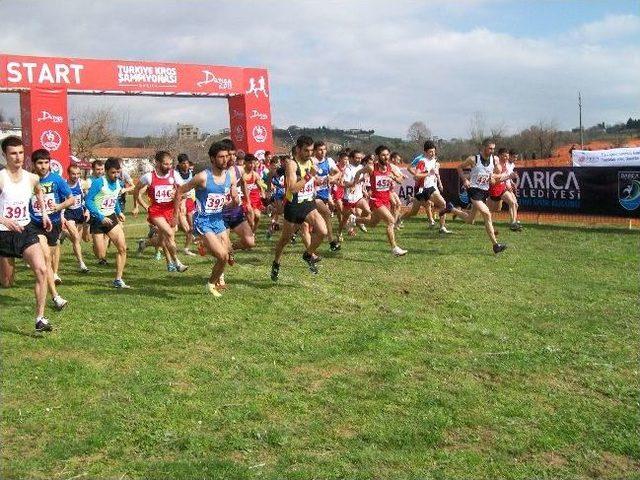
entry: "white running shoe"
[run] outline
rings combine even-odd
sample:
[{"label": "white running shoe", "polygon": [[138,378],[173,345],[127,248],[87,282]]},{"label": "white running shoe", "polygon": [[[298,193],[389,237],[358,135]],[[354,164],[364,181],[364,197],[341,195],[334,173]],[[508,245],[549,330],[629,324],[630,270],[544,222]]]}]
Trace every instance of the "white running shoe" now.
[{"label": "white running shoe", "polygon": [[398,246],[397,246],[392,249],[393,256],[403,256],[407,254],[409,252],[406,250],[404,250]]},{"label": "white running shoe", "polygon": [[63,309],[68,303],[69,302],[59,295],[57,295],[52,299],[55,309],[59,311]]},{"label": "white running shoe", "polygon": [[439,230],[439,233],[444,234],[451,234],[452,232],[448,230],[445,226],[441,226]]},{"label": "white running shoe", "polygon": [[356,223],[356,217],[354,214],[350,214],[346,226],[348,230],[349,230],[355,227]]},{"label": "white running shoe", "polygon": [[358,227],[362,232],[367,233],[368,231],[365,225],[363,224],[358,224]]},{"label": "white running shoe", "polygon": [[175,265],[177,272],[184,273],[189,267],[179,262]]},{"label": "white running shoe", "polygon": [[194,252],[193,252],[187,248],[184,248],[184,254],[188,256],[196,256],[198,255]]}]

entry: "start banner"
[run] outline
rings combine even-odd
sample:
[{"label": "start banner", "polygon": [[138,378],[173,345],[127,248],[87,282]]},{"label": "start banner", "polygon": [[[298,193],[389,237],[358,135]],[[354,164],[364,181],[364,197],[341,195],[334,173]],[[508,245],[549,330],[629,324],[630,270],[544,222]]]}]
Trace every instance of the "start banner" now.
[{"label": "start banner", "polygon": [[575,167],[603,167],[626,166],[640,166],[640,147],[633,147],[631,148],[618,148],[614,149],[590,151],[580,150],[573,150],[572,155],[572,165]]}]

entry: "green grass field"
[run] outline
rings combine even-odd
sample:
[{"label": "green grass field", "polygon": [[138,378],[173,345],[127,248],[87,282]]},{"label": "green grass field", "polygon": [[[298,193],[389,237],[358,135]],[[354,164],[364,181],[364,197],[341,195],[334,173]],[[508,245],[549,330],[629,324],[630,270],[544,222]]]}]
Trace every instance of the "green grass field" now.
[{"label": "green grass field", "polygon": [[330,254],[325,243],[320,276],[311,276],[300,259],[301,245],[287,249],[277,285],[268,278],[273,244],[260,236],[257,250],[237,255],[238,264],[227,270],[228,291],[218,300],[204,293],[211,261],[201,257],[184,259],[191,267],[186,274],[167,273],[149,249],[141,259],[135,256],[135,239],[146,231],[139,216],[128,229],[130,256],[124,278],[134,289],[120,292],[110,288],[114,266],[98,268],[85,247],[91,274],[79,276],[68,243],[64,244],[61,294],[71,302],[63,313],[47,312],[56,329],[51,334],[33,335],[32,277],[21,267],[16,288],[0,291],[2,366],[2,478],[69,479],[197,478],[512,479],[555,478],[640,478],[640,418],[638,378],[640,236],[637,231],[531,226],[518,235],[499,224],[500,237],[510,248],[498,257],[492,254],[482,226],[450,225],[456,234],[443,238],[425,227],[424,218],[409,222],[399,236],[401,246],[411,251],[404,259],[390,256],[382,228],[346,241],[338,254]]}]

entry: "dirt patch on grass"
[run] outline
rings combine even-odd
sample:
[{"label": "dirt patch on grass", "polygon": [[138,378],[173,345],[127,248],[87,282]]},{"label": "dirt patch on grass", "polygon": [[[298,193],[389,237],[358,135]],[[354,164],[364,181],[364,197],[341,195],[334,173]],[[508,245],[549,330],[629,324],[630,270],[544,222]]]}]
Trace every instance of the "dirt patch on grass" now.
[{"label": "dirt patch on grass", "polygon": [[589,474],[594,478],[604,478],[613,479],[628,478],[633,474],[637,475],[640,470],[640,461],[637,460],[630,457],[609,452],[603,452],[599,463],[593,466],[589,470]]},{"label": "dirt patch on grass", "polygon": [[446,431],[443,436],[443,442],[442,446],[445,450],[454,451],[465,450],[475,452],[485,452],[490,450],[493,446],[495,439],[495,434],[490,428],[484,427],[475,427],[471,428],[465,428],[451,429]]}]

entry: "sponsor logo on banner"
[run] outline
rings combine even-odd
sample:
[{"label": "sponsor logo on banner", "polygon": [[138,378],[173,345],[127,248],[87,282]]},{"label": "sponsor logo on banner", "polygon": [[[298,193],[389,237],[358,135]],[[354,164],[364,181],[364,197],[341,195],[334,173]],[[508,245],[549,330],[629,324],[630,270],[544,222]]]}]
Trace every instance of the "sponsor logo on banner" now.
[{"label": "sponsor logo on banner", "polygon": [[232,119],[243,118],[245,117],[245,114],[241,111],[233,108],[231,117]]},{"label": "sponsor logo on banner", "polygon": [[242,142],[244,138],[245,132],[243,125],[239,125],[234,128],[233,136],[234,134],[234,139],[239,142]]},{"label": "sponsor logo on banner", "polygon": [[526,206],[534,206],[558,208],[580,208],[581,202],[581,194],[580,187],[574,172],[569,170],[525,170],[521,172],[517,187],[518,189],[518,200],[521,205]]},{"label": "sponsor logo on banner", "polygon": [[81,71],[84,69],[84,65],[76,64],[56,63],[51,65],[47,63],[31,62],[7,62],[7,81],[10,83],[20,83],[26,80],[28,83],[43,84],[72,84],[79,85],[81,82]]},{"label": "sponsor logo on banner", "polygon": [[63,169],[61,163],[57,160],[52,158],[50,161],[50,167],[51,171],[60,174],[58,175],[62,175]]},{"label": "sponsor logo on banner", "polygon": [[249,94],[254,94],[257,99],[261,92],[265,97],[269,97],[268,93],[266,89],[266,84],[264,76],[260,76],[258,80],[253,77],[250,78],[249,83],[249,89],[244,93]]},{"label": "sponsor logo on banner", "polygon": [[267,137],[267,131],[265,127],[260,125],[256,125],[252,130],[252,135],[254,139],[256,142],[261,143],[265,142],[265,141]]},{"label": "sponsor logo on banner", "polygon": [[119,86],[143,86],[147,85],[160,86],[176,86],[178,81],[177,67],[156,66],[126,65],[117,65],[117,74]]},{"label": "sponsor logo on banner", "polygon": [[618,171],[618,199],[621,206],[625,209],[630,211],[637,209],[640,205],[640,171]]},{"label": "sponsor logo on banner", "polygon": [[219,78],[212,72],[208,70],[201,70],[204,75],[204,79],[196,83],[199,88],[212,83],[217,85],[222,90],[231,90],[233,87],[233,83],[231,79],[227,78]]},{"label": "sponsor logo on banner", "polygon": [[266,120],[268,119],[268,115],[260,112],[259,111],[254,109],[254,111],[253,109],[249,118],[252,119]]},{"label": "sponsor logo on banner", "polygon": [[63,122],[63,118],[62,116],[54,115],[44,110],[42,110],[40,115],[37,119],[38,122],[45,121],[51,121],[54,123],[61,123]]},{"label": "sponsor logo on banner", "polygon": [[60,146],[62,142],[61,135],[57,131],[53,130],[45,130],[40,137],[40,142],[43,147],[49,151],[56,151]]},{"label": "sponsor logo on banner", "polygon": [[265,157],[265,150],[264,150],[260,149],[262,150],[256,150],[254,154],[254,155],[258,160],[263,161],[264,161]]}]

